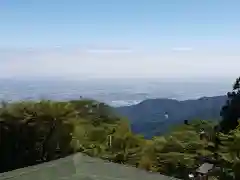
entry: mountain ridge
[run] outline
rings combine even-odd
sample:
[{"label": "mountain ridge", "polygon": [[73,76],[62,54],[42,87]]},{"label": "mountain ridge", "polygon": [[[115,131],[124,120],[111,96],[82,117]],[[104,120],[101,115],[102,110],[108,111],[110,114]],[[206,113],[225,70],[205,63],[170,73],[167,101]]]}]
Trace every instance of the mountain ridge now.
[{"label": "mountain ridge", "polygon": [[[208,120],[220,120],[220,113],[221,108],[225,103],[227,99],[227,96],[223,95],[221,96],[215,96],[209,97],[205,96],[197,99],[181,100],[172,99],[164,98],[148,99],[134,105],[128,106],[117,107],[116,111],[120,114],[127,117],[130,121],[132,126],[133,131],[137,133],[143,133],[145,136],[150,137],[154,135],[158,135],[166,132],[169,127],[173,125],[177,125],[185,120],[201,119]],[[168,118],[165,117],[166,113],[168,114]]]}]

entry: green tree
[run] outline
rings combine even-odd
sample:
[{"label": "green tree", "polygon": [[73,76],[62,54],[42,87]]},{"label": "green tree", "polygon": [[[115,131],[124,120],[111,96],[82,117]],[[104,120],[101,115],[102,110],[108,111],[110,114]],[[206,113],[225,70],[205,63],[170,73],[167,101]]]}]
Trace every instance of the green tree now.
[{"label": "green tree", "polygon": [[235,83],[234,83],[232,92],[228,92],[227,97],[228,95],[228,101],[227,99],[226,105],[224,105],[221,111],[222,120],[220,124],[221,130],[222,132],[226,133],[236,128],[238,124],[238,120],[240,117],[240,77],[238,78],[237,78]]},{"label": "green tree", "polygon": [[41,101],[37,102],[29,101],[27,102],[22,102],[12,103],[2,107],[0,111],[1,133],[1,141],[0,146],[1,152],[0,154],[1,170],[12,169],[35,164],[38,162],[53,160],[60,156],[65,156],[72,152],[70,144],[72,138],[71,134],[73,127],[69,119],[76,116],[74,108],[69,103],[65,103],[48,101]]}]

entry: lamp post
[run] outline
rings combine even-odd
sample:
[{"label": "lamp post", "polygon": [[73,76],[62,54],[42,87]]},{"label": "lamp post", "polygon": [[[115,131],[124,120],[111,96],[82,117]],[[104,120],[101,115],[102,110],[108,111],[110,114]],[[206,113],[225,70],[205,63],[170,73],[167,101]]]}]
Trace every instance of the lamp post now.
[{"label": "lamp post", "polygon": [[112,134],[108,135],[108,145],[111,149],[112,145]]},{"label": "lamp post", "polygon": [[194,180],[194,176],[191,172],[188,176],[188,177],[190,180]]},{"label": "lamp post", "polygon": [[113,128],[112,133],[111,131],[107,137],[108,139],[108,145],[110,149],[112,147],[112,143],[113,135],[114,134],[116,130],[114,129]]}]

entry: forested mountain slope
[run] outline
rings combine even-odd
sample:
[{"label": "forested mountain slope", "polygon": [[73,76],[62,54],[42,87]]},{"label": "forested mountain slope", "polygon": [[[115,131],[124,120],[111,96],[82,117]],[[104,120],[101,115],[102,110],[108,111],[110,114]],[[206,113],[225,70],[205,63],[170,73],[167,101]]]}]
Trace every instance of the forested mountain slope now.
[{"label": "forested mountain slope", "polygon": [[[204,97],[199,99],[193,100],[189,100],[181,101],[169,99],[152,99],[146,100],[140,103],[135,105],[116,108],[117,112],[122,115],[126,116],[130,121],[134,132],[143,134],[147,137],[150,137],[154,135],[158,135],[166,132],[170,126],[181,124],[185,120],[201,119],[208,120],[220,120],[220,111],[222,107],[225,103],[227,98],[226,96],[216,96],[214,97]],[[166,113],[168,116],[166,119]]]}]

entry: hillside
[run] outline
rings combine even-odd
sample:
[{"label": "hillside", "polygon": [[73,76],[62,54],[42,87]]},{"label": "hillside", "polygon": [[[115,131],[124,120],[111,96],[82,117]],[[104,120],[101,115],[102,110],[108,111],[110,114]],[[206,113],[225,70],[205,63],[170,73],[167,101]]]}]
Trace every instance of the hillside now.
[{"label": "hillside", "polygon": [[[39,178],[40,180],[59,177],[72,179],[81,178],[97,178],[99,179],[108,177],[112,179],[116,178],[133,179],[141,174],[144,179],[148,178],[173,179],[159,174],[162,174],[180,177],[184,175],[180,172],[174,173],[168,173],[168,168],[158,167],[158,162],[150,157],[150,150],[153,146],[155,142],[146,141],[140,136],[135,135],[131,131],[128,121],[115,114],[112,108],[103,103],[92,100],[84,99],[66,102],[45,100],[37,101],[24,101],[8,103],[2,102],[0,109],[0,124],[1,140],[0,147],[1,151],[0,156],[0,174],[0,179],[26,179]],[[149,171],[159,172],[157,174],[149,174],[143,171],[138,170],[135,167]],[[82,157],[72,160],[69,155],[76,153]],[[109,164],[109,162],[128,165],[128,167],[115,164]],[[83,157],[79,153],[89,155]],[[92,159],[88,156],[94,157],[99,159]],[[108,171],[111,167],[113,171]],[[110,141],[109,136],[113,139]],[[63,170],[59,171],[60,167]],[[91,169],[90,166],[95,168]],[[67,165],[67,167],[62,166]]]},{"label": "hillside", "polygon": [[[122,179],[133,179],[140,175],[145,179],[150,178],[151,175],[143,171],[136,170],[137,168],[158,173],[157,178],[164,179],[164,175],[183,179],[187,179],[188,173],[194,173],[197,168],[203,163],[202,158],[206,158],[212,161],[216,158],[214,154],[216,150],[213,146],[218,142],[214,139],[215,123],[204,121],[198,121],[190,122],[188,125],[182,124],[177,127],[167,134],[149,139],[144,139],[143,136],[135,134],[131,131],[128,120],[118,116],[113,111],[113,109],[105,104],[96,101],[80,99],[72,101],[66,102],[44,100],[40,101],[25,101],[9,103],[2,103],[0,110],[0,124],[1,140],[0,147],[1,151],[0,156],[0,172],[13,171],[8,173],[0,174],[0,178],[7,179],[11,178],[20,179],[32,179],[33,175],[42,180],[55,176],[60,176],[64,179],[95,178],[101,179],[106,177]],[[223,143],[217,152],[220,166],[231,170],[231,174],[238,175],[239,168],[235,168],[234,156],[229,156],[233,153],[239,152],[239,147],[232,148],[239,139],[240,126],[236,126],[230,135],[220,134],[219,139]],[[74,161],[74,166],[71,167],[71,162],[66,159],[69,168],[61,168],[65,163],[65,157],[74,154],[80,153],[97,158],[92,160],[85,155],[86,159],[78,158]],[[206,139],[199,134],[200,129],[205,129],[206,135]],[[111,164],[111,167],[116,167],[116,170],[108,167],[109,163],[108,161],[124,165]],[[226,175],[225,171],[214,174],[210,176]],[[104,162],[99,159],[106,160]]]},{"label": "hillside", "polygon": [[[220,111],[222,107],[226,101],[227,96],[216,96],[214,97],[204,97],[199,99],[193,100],[189,100],[181,101],[169,99],[151,99],[143,101],[140,103],[135,105],[116,108],[117,112],[127,117],[130,121],[132,126],[132,130],[136,133],[140,133],[145,135],[146,137],[150,137],[154,135],[164,134],[169,128],[171,126],[181,124],[185,120],[201,119],[208,120],[220,120]],[[165,115],[166,111],[168,115],[168,119],[166,119]]]}]

